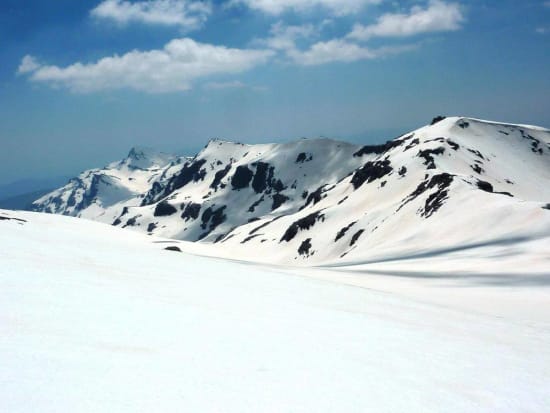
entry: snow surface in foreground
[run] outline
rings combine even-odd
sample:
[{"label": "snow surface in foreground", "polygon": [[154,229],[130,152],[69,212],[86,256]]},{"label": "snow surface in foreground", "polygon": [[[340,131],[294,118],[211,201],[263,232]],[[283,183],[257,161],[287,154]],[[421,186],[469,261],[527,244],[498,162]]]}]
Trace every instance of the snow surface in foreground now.
[{"label": "snow surface in foreground", "polygon": [[160,240],[85,220],[31,213],[0,211],[2,215],[28,221],[0,220],[0,410],[8,412],[506,412],[546,412],[550,402],[550,292],[544,277],[533,283],[487,284],[466,278],[459,283],[363,274],[363,288],[356,286],[359,275],[332,271],[295,270],[249,265],[166,251]]}]

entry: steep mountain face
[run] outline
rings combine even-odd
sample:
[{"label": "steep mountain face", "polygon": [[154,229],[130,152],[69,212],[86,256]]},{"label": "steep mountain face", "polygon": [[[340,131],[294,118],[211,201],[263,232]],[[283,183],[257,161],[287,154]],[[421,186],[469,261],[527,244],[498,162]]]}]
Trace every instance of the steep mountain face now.
[{"label": "steep mountain face", "polygon": [[473,119],[456,117],[444,119],[380,145],[358,146],[326,139],[302,140],[286,144],[246,145],[214,140],[192,159],[186,162],[181,159],[138,170],[144,173],[139,186],[120,185],[115,193],[106,190],[114,185],[113,170],[130,170],[123,162],[109,170],[84,172],[75,182],[35,202],[36,210],[81,216],[169,238],[211,244],[214,254],[249,260],[304,265],[320,264],[345,265],[471,248],[550,236],[550,131],[536,127],[495,123]]}]

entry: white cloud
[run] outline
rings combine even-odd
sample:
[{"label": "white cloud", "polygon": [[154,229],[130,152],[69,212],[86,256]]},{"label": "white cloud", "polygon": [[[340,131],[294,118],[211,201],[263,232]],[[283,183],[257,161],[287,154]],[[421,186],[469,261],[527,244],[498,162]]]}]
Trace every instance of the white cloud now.
[{"label": "white cloud", "polygon": [[24,56],[18,68],[17,73],[18,74],[24,74],[29,73],[34,71],[40,67],[39,63],[37,62],[35,58],[29,55],[25,55],[27,56]]},{"label": "white cloud", "polygon": [[[286,26],[281,21],[272,25],[270,32],[271,36],[264,39],[257,39],[252,43],[282,53],[292,63],[304,66],[320,65],[335,62],[352,62],[360,60],[381,58],[389,55],[411,50],[413,46],[408,45],[397,47],[386,47],[373,49],[359,45],[348,39],[341,39],[337,38],[324,41],[312,41],[312,38],[318,38],[323,27],[329,23],[324,22],[317,26],[309,24],[298,26]],[[309,45],[303,51],[297,44],[300,39]]]},{"label": "white cloud", "polygon": [[550,1],[546,1],[543,3],[544,7],[550,8]]},{"label": "white cloud", "polygon": [[193,81],[212,75],[243,72],[266,62],[275,52],[267,50],[237,49],[195,42],[189,38],[171,40],[161,50],[141,51],[135,50],[120,56],[105,57],[94,63],[86,64],[78,62],[66,67],[40,65],[30,56],[26,56],[21,63],[19,72],[29,74],[31,81],[45,83],[52,86],[65,87],[75,92],[89,92],[114,89],[131,89],[154,93],[184,91],[191,88]]},{"label": "white cloud", "polygon": [[536,32],[539,34],[546,34],[550,33],[550,27],[538,27],[537,29],[536,27]]},{"label": "white cloud", "polygon": [[119,24],[123,25],[134,22],[155,25],[178,26],[185,30],[191,30],[199,28],[206,20],[212,11],[212,7],[209,1],[185,0],[150,0],[134,2],[123,0],[104,0],[90,12],[93,17],[100,19],[104,19],[111,20]]},{"label": "white cloud", "polygon": [[340,39],[335,39],[324,42],[318,42],[311,46],[308,50],[304,51],[293,50],[288,52],[288,56],[297,64],[307,66],[318,65],[336,62],[353,62],[361,60],[382,58],[389,55],[396,54],[412,50],[417,47],[414,45],[409,45],[394,47],[386,47],[373,49],[365,47]]},{"label": "white cloud", "polygon": [[414,6],[408,14],[398,13],[381,15],[375,24],[367,26],[359,24],[355,25],[348,37],[358,40],[366,40],[372,37],[402,37],[411,36],[423,33],[459,30],[465,19],[459,4],[455,3],[449,3],[439,0],[431,0],[427,7]]},{"label": "white cloud", "polygon": [[272,49],[282,51],[292,50],[296,48],[296,41],[299,39],[306,39],[319,34],[319,30],[311,24],[307,24],[299,26],[287,26],[280,21],[271,26],[270,33],[270,37],[263,39],[256,39],[253,43]]},{"label": "white cloud", "polygon": [[359,12],[365,6],[371,4],[378,4],[383,0],[231,0],[228,5],[237,5],[241,4],[262,12],[273,15],[278,15],[288,11],[300,12],[309,11],[316,8],[321,7],[329,10],[336,15],[346,15]]}]

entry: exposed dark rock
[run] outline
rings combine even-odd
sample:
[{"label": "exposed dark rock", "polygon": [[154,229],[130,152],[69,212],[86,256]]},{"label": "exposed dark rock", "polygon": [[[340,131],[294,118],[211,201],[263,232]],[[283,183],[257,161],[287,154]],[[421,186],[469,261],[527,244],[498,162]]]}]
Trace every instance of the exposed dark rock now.
[{"label": "exposed dark rock", "polygon": [[135,226],[137,222],[137,218],[141,216],[139,215],[137,215],[127,220],[126,224],[122,227],[124,228],[130,226]]},{"label": "exposed dark rock", "polygon": [[286,189],[287,187],[284,185],[280,179],[276,179],[278,180],[273,180],[271,186],[272,184],[272,188],[277,192],[280,192]]},{"label": "exposed dark rock", "polygon": [[261,229],[267,226],[273,222],[285,216],[286,215],[281,215],[277,217],[269,221],[268,221],[253,229],[249,232],[249,235],[251,235],[255,233]]},{"label": "exposed dark rock", "polygon": [[184,210],[181,215],[181,219],[185,219],[186,222],[191,219],[195,220],[196,219],[198,218],[201,208],[201,204],[190,202],[191,203],[187,204]]},{"label": "exposed dark rock", "polygon": [[311,242],[311,238],[308,238],[302,242],[298,249],[298,253],[301,255],[304,255],[309,256],[309,252],[312,246]]},{"label": "exposed dark rock", "polygon": [[217,191],[219,185],[220,185],[221,181],[229,172],[231,168],[231,164],[228,164],[224,169],[220,170],[215,173],[214,179],[210,185],[210,188],[212,188]]},{"label": "exposed dark rock", "polygon": [[247,165],[238,166],[232,178],[231,183],[233,189],[242,189],[248,187],[253,176],[253,171],[250,170]]},{"label": "exposed dark rock", "polygon": [[27,221],[23,219],[19,218],[12,217],[0,216],[0,221],[7,221],[11,220],[19,222],[26,223]]},{"label": "exposed dark rock", "polygon": [[435,188],[438,189],[427,197],[424,207],[420,212],[423,217],[428,218],[440,209],[444,202],[448,197],[448,190],[454,178],[453,174],[443,173],[441,174],[435,175],[419,184],[417,188],[408,196],[406,197],[397,211],[398,211],[405,205],[431,189]]},{"label": "exposed dark rock", "polygon": [[305,208],[306,207],[312,203],[312,205],[314,205],[318,203],[323,197],[323,190],[327,185],[325,184],[316,189],[315,191],[310,193],[307,197],[306,203],[305,203],[301,209]]},{"label": "exposed dark rock", "polygon": [[157,227],[156,223],[150,223],[147,228],[147,232],[152,232]]},{"label": "exposed dark rock", "polygon": [[[221,239],[224,239],[220,242],[224,243],[235,236],[235,234],[233,234],[225,235],[225,237],[222,233]],[[220,238],[219,236],[218,238]]]},{"label": "exposed dark rock", "polygon": [[271,180],[273,176],[274,167],[270,167],[269,163],[261,162],[256,162],[256,172],[253,179],[252,183],[252,187],[256,193],[262,193],[268,187]]},{"label": "exposed dark rock", "polygon": [[169,216],[175,214],[177,211],[177,209],[166,201],[160,201],[156,206],[154,212],[154,216],[156,217],[165,216]]},{"label": "exposed dark rock", "polygon": [[202,239],[212,232],[213,230],[225,221],[227,217],[224,212],[227,207],[228,206],[224,205],[216,209],[212,206],[208,207],[203,213],[201,219],[201,228],[207,231],[200,235],[199,239]]},{"label": "exposed dark rock", "polygon": [[452,149],[456,151],[457,150],[461,147],[460,146],[459,144],[455,142],[450,139],[446,139],[446,143],[450,146],[451,146]]},{"label": "exposed dark rock", "polygon": [[478,188],[486,192],[492,193],[495,194],[505,195],[510,197],[514,197],[511,193],[504,191],[494,191],[493,185],[485,181],[479,180],[478,180],[477,184]]},{"label": "exposed dark rock", "polygon": [[344,236],[350,228],[356,224],[356,221],[353,222],[339,230],[337,234],[336,233],[335,242],[336,242]]},{"label": "exposed dark rock", "polygon": [[277,209],[278,208],[284,203],[288,200],[290,199],[290,198],[286,196],[279,193],[277,193],[273,195],[272,211]]},{"label": "exposed dark rock", "polygon": [[488,182],[480,180],[478,180],[477,184],[478,188],[486,192],[493,193],[493,185]]},{"label": "exposed dark rock", "polygon": [[415,138],[405,147],[404,152],[420,144],[420,142],[418,138]]},{"label": "exposed dark rock", "polygon": [[67,207],[71,207],[76,205],[76,202],[75,191],[72,191],[67,201]]},{"label": "exposed dark rock", "polygon": [[547,204],[542,207],[542,208],[548,210],[550,210],[550,203]]},{"label": "exposed dark rock", "polygon": [[307,162],[312,160],[313,158],[312,154],[307,154],[304,152],[300,152],[302,153],[299,153],[296,159],[295,163],[302,163]]},{"label": "exposed dark rock", "polygon": [[255,209],[260,203],[264,201],[264,197],[263,195],[248,208],[248,212],[252,213],[253,211],[254,213]]},{"label": "exposed dark rock", "polygon": [[345,197],[339,201],[338,200],[338,205],[340,205],[348,199],[348,196]]},{"label": "exposed dark rock", "polygon": [[386,142],[384,144],[374,145],[366,145],[352,155],[355,157],[363,156],[369,154],[375,154],[379,155],[388,151],[403,144],[406,140],[398,140],[394,139]]},{"label": "exposed dark rock", "polygon": [[197,182],[200,180],[204,180],[206,174],[206,170],[201,167],[206,163],[205,159],[194,160],[194,161],[185,163],[180,172],[172,177],[164,186],[157,183],[153,184],[152,188],[145,196],[141,204],[141,206],[149,205],[169,195],[176,190],[181,188],[192,182]]},{"label": "exposed dark rock", "polygon": [[387,175],[393,171],[389,160],[385,159],[386,160],[372,162],[368,162],[356,171],[352,177],[351,182],[356,190],[357,189],[362,186],[365,182],[369,183],[373,181],[381,178]]},{"label": "exposed dark rock", "polygon": [[258,217],[253,217],[249,219],[248,218],[247,223],[250,223],[255,222],[261,219]]},{"label": "exposed dark rock", "polygon": [[251,235],[247,237],[240,242],[240,244],[244,244],[253,239],[256,237],[260,236],[262,234],[253,234],[255,235]]},{"label": "exposed dark rock", "polygon": [[270,224],[273,221],[268,221],[253,229],[249,232],[249,235],[256,233],[256,232]]},{"label": "exposed dark rock", "polygon": [[433,155],[441,155],[445,152],[445,148],[441,147],[437,147],[439,148],[421,150],[418,152],[417,157],[420,157],[424,159],[424,165],[426,165],[428,170],[429,169],[434,169],[436,168],[435,161]]},{"label": "exposed dark rock", "polygon": [[520,129],[520,132],[523,138],[531,141],[531,149],[533,153],[537,153],[541,155],[543,154],[543,149],[538,146],[542,143],[538,140],[538,139],[525,132],[524,130]]},{"label": "exposed dark rock", "polygon": [[478,150],[470,149],[472,148],[467,148],[468,151],[472,153],[478,157],[483,160],[487,160],[486,159]]},{"label": "exposed dark rock", "polygon": [[433,125],[447,118],[444,116],[437,116],[433,118],[430,125]]},{"label": "exposed dark rock", "polygon": [[227,234],[221,234],[217,236],[213,243],[215,244],[216,243],[220,242]]},{"label": "exposed dark rock", "polygon": [[113,226],[117,226],[122,222],[120,218],[116,218],[112,224]]},{"label": "exposed dark rock", "polygon": [[305,190],[302,192],[302,199],[306,199],[308,196],[308,192],[309,191]]},{"label": "exposed dark rock", "polygon": [[352,236],[350,243],[350,247],[354,245],[358,240],[363,233],[364,233],[364,229],[362,229],[358,231]]},{"label": "exposed dark rock", "polygon": [[181,249],[179,247],[175,246],[169,246],[163,249],[166,249],[164,250],[176,252],[181,252]]},{"label": "exposed dark rock", "polygon": [[478,164],[477,163],[469,166],[475,171],[473,172],[475,172],[479,174],[483,174],[484,173],[484,169]]},{"label": "exposed dark rock", "polygon": [[404,166],[403,166],[399,169],[398,174],[401,176],[405,176],[407,172],[407,168]]},{"label": "exposed dark rock", "polygon": [[284,241],[289,242],[295,237],[299,230],[307,230],[314,226],[318,220],[324,220],[324,215],[317,211],[292,223],[287,229],[281,239],[280,242]]},{"label": "exposed dark rock", "polygon": [[464,129],[468,128],[470,124],[466,121],[463,119],[462,119],[458,121],[457,124],[460,128]]}]

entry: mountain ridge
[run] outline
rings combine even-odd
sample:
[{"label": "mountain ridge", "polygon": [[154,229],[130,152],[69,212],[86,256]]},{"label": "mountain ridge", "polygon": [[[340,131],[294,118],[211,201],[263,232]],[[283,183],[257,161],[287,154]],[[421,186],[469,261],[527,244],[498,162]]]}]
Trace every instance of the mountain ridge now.
[{"label": "mountain ridge", "polygon": [[[550,234],[550,212],[544,208],[550,201],[550,130],[538,127],[508,124],[461,117],[441,119],[382,144],[361,146],[326,138],[298,140],[284,143],[249,145],[212,138],[194,158],[168,157],[143,170],[126,170],[124,162],[111,164],[111,169],[86,171],[76,187],[65,187],[36,201],[35,210],[83,217],[167,238],[210,244],[222,253],[248,260],[303,265],[332,264],[342,262],[367,262],[370,258],[415,253],[440,247],[449,248],[501,239]],[[86,202],[76,205],[68,205],[77,190],[87,194]],[[106,203],[106,188],[116,186],[115,177],[125,182]],[[141,182],[139,188],[130,184],[134,178]],[[114,173],[115,165],[127,175]]]}]

